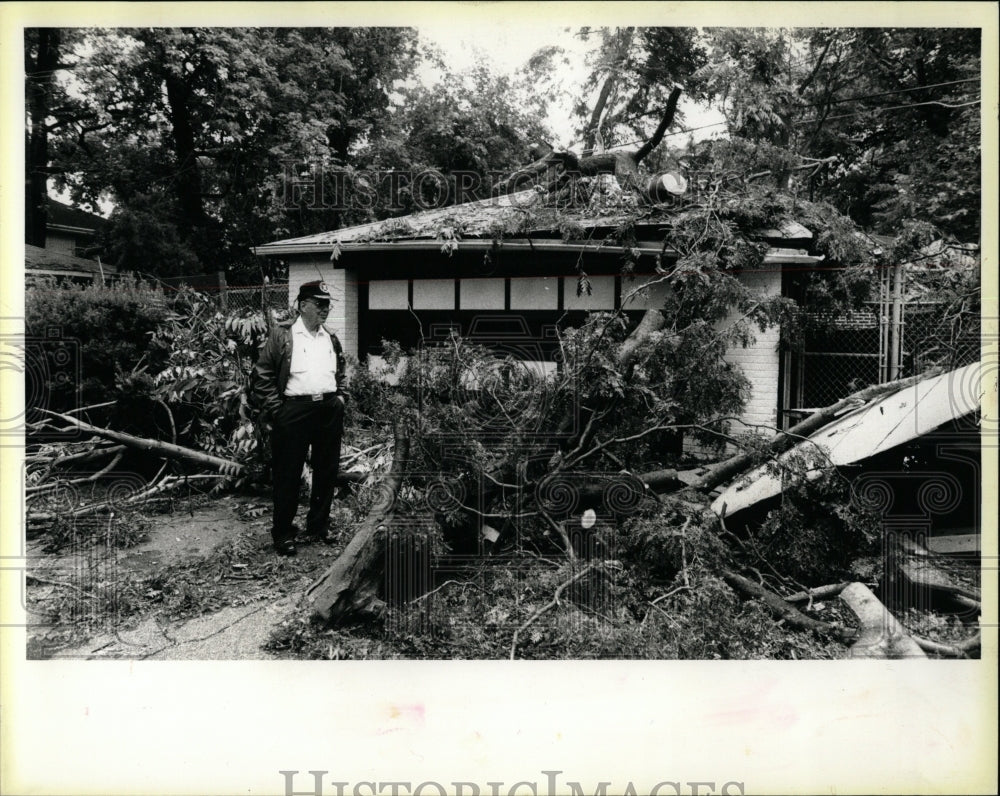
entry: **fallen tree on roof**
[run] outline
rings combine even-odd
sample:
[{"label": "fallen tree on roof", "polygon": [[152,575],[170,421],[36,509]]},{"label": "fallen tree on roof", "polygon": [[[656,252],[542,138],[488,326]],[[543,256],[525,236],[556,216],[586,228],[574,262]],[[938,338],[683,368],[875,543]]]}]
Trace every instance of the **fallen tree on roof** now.
[{"label": "fallen tree on roof", "polygon": [[673,122],[683,87],[676,83],[671,91],[661,119],[653,135],[635,151],[620,151],[592,154],[581,158],[569,151],[558,151],[546,146],[536,149],[537,159],[495,186],[493,192],[494,196],[520,190],[544,176],[541,183],[547,191],[556,190],[568,179],[579,177],[591,177],[603,174],[613,175],[623,188],[636,189],[640,188],[639,165],[661,142],[666,132]]}]

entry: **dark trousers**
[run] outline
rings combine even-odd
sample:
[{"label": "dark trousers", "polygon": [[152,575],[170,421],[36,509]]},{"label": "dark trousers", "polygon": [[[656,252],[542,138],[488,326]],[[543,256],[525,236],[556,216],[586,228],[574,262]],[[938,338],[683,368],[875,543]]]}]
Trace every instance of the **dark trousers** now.
[{"label": "dark trousers", "polygon": [[285,401],[273,417],[272,444],[273,492],[274,506],[272,536],[275,543],[292,539],[294,535],[292,525],[297,509],[303,466],[311,447],[312,484],[306,526],[307,534],[318,535],[326,530],[339,467],[344,408],[338,397],[320,401]]}]

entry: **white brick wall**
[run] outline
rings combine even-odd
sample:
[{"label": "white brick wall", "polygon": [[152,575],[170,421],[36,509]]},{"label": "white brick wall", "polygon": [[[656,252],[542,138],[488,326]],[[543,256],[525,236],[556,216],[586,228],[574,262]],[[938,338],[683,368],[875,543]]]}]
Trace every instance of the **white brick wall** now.
[{"label": "white brick wall", "polygon": [[333,263],[324,257],[317,257],[312,259],[294,262],[289,265],[289,304],[293,303],[298,293],[299,288],[303,283],[320,279],[326,282],[333,297],[330,314],[325,325],[327,329],[337,334],[347,355],[358,357],[358,312],[357,275],[354,269],[333,268]]},{"label": "white brick wall", "polygon": [[[728,349],[725,357],[728,362],[738,365],[751,383],[751,392],[740,419],[748,426],[742,429],[738,423],[731,424],[732,432],[738,434],[749,430],[768,436],[777,425],[778,379],[780,364],[779,344],[780,328],[774,325],[762,332],[755,326],[752,331],[756,341],[747,348],[736,346]],[[742,281],[753,290],[763,296],[778,295],[781,290],[781,270],[774,270],[746,272],[741,277]],[[732,312],[728,318],[716,325],[716,329],[732,325],[740,317],[740,313]],[[704,452],[700,446],[691,442],[685,442],[685,449],[692,453]],[[752,428],[756,424],[765,428]]]},{"label": "white brick wall", "polygon": [[[741,418],[748,424],[758,424],[773,427],[777,425],[778,381],[780,358],[778,348],[780,333],[779,327],[773,326],[762,332],[757,327],[752,331],[757,341],[748,348],[736,347],[728,349],[726,357],[727,361],[739,365],[752,384],[752,391]],[[781,274],[779,269],[748,272],[741,276],[742,281],[752,290],[763,296],[779,295],[781,290]],[[733,313],[724,323],[729,326],[740,317],[738,313]],[[760,433],[771,433],[765,429],[760,429]]]}]

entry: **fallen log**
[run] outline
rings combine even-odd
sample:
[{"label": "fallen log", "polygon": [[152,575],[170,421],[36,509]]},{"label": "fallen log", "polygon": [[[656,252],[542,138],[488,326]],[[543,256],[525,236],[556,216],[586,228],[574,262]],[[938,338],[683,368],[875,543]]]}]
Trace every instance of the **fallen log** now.
[{"label": "fallen log", "polygon": [[135,449],[152,453],[164,458],[188,461],[212,467],[227,475],[236,475],[243,471],[244,466],[238,463],[178,445],[157,440],[133,436],[129,434],[95,426],[67,415],[45,410],[41,410],[52,416],[57,417],[75,426],[80,429]]},{"label": "fallen log", "polygon": [[926,658],[926,654],[916,641],[910,637],[902,626],[866,585],[856,582],[850,584],[841,592],[840,597],[857,616],[861,624],[861,629],[857,639],[849,650],[848,657],[857,658],[892,659],[903,658]]},{"label": "fallen log", "polygon": [[393,513],[405,473],[410,441],[405,424],[399,421],[394,430],[394,449],[391,467],[379,486],[377,498],[368,515],[339,557],[306,591],[304,598],[311,605],[314,615],[326,624],[341,624],[349,621],[369,619],[381,615],[385,605],[380,596],[384,570],[386,538],[391,528]]},{"label": "fallen log", "polygon": [[737,592],[747,597],[760,600],[770,609],[772,613],[792,627],[813,632],[822,636],[831,636],[843,642],[853,639],[853,631],[834,624],[816,620],[804,614],[773,592],[730,570],[723,570],[722,575],[724,580]]},{"label": "fallen log", "polygon": [[948,657],[963,658],[968,658],[970,652],[981,647],[981,636],[978,632],[975,636],[965,640],[949,644],[938,642],[914,635],[913,639],[924,652],[932,653]]}]

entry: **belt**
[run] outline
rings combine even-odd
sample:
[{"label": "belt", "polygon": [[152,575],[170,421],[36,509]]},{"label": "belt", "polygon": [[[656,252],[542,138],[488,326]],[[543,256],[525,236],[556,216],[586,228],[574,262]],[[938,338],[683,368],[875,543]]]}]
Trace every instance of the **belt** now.
[{"label": "belt", "polygon": [[333,392],[316,394],[306,395],[301,395],[285,396],[285,399],[289,401],[305,401],[316,402],[330,399],[336,396],[339,393]]}]

